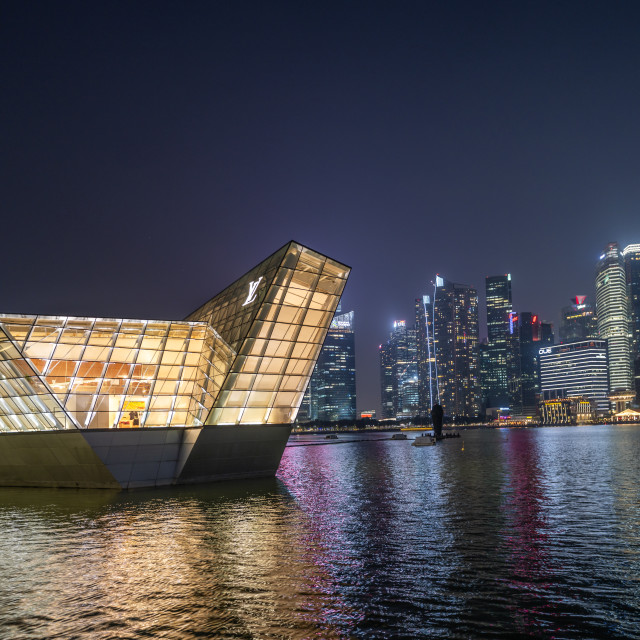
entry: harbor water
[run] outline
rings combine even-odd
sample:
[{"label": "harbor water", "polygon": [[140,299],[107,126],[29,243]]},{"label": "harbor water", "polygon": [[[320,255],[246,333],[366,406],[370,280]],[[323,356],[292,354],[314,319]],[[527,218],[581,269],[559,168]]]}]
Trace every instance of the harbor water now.
[{"label": "harbor water", "polygon": [[0,488],[0,640],[46,639],[223,638],[640,638],[640,428],[631,426],[587,426],[558,428],[471,430],[431,447],[411,447],[412,432],[406,440],[391,440],[391,433],[340,434],[336,441],[320,436],[291,436],[276,478],[136,492]]}]

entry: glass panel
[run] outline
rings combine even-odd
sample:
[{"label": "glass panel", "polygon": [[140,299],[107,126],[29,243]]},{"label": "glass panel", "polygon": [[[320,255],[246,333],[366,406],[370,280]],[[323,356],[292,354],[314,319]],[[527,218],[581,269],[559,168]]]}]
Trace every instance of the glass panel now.
[{"label": "glass panel", "polygon": [[160,394],[167,395],[165,394],[173,395],[176,393],[177,387],[177,382],[173,380],[158,380],[155,384],[153,388],[153,396]]},{"label": "glass panel", "polygon": [[57,342],[62,329],[45,326],[41,326],[35,325],[29,337],[29,342]]},{"label": "glass panel", "polygon": [[136,334],[124,333],[119,333],[116,338],[115,346],[120,349],[129,349],[133,348],[137,346],[140,340],[140,336]]},{"label": "glass panel", "polygon": [[49,367],[48,372],[49,376],[72,376],[75,371],[77,363],[73,361],[52,361]]},{"label": "glass panel", "polygon": [[340,294],[346,281],[328,276],[321,276],[318,282],[317,289],[319,291],[328,293],[333,294]]},{"label": "glass panel", "polygon": [[186,410],[184,411],[175,411],[172,416],[170,422],[170,426],[186,426],[188,421],[188,414]]},{"label": "glass panel", "polygon": [[276,389],[279,382],[281,378],[277,375],[257,375],[255,381],[253,388],[255,390],[267,391]]},{"label": "glass panel", "polygon": [[55,347],[55,343],[27,343],[24,349],[24,353],[27,357],[36,358],[43,358],[47,359],[51,357],[52,354]]},{"label": "glass panel", "polygon": [[87,346],[84,351],[83,358],[87,360],[98,361],[104,361],[108,359],[111,349],[110,347],[91,346]]},{"label": "glass panel", "polygon": [[128,364],[116,363],[112,363],[107,366],[105,376],[109,378],[126,378],[130,376],[132,368],[132,365]]},{"label": "glass panel", "polygon": [[339,278],[346,279],[349,273],[349,269],[343,265],[337,263],[330,260],[327,260],[324,266],[323,271],[323,275],[333,276]]},{"label": "glass panel", "polygon": [[273,392],[265,391],[251,391],[248,398],[246,402],[246,406],[251,407],[263,407],[265,408],[269,406],[273,399],[275,394]]},{"label": "glass panel", "polygon": [[111,362],[135,362],[138,352],[136,349],[114,348],[111,353],[110,358]]},{"label": "glass panel", "polygon": [[287,306],[283,306],[280,308],[280,312],[278,316],[278,322],[291,323],[296,323],[300,324],[304,314],[304,310],[296,307]]},{"label": "glass panel", "polygon": [[136,362],[140,363],[149,364],[158,364],[162,356],[163,351],[139,350]]},{"label": "glass panel", "polygon": [[246,406],[247,400],[249,396],[250,391],[231,391],[228,395],[225,406],[234,407],[242,407]]},{"label": "glass panel", "polygon": [[217,424],[235,424],[238,420],[240,414],[241,408],[222,408],[217,414]]},{"label": "glass panel", "polygon": [[156,350],[161,349],[164,341],[162,337],[153,337],[145,335],[142,340],[140,345],[141,349],[145,349]]},{"label": "glass panel", "polygon": [[84,346],[80,345],[60,344],[55,347],[53,358],[57,359],[76,360],[81,358],[84,350]]},{"label": "glass panel", "polygon": [[290,286],[300,289],[308,290],[313,288],[318,277],[316,273],[310,272],[306,272],[295,270],[293,275]]},{"label": "glass panel", "polygon": [[105,368],[105,363],[101,362],[81,362],[76,373],[77,376],[82,377],[100,377],[103,375]]},{"label": "glass panel", "polygon": [[260,371],[263,373],[270,373],[274,374],[282,372],[287,364],[287,359],[271,358],[264,358],[261,364]]},{"label": "glass panel", "polygon": [[174,398],[171,396],[155,396],[151,399],[149,408],[152,410],[165,409],[170,409],[173,405]]},{"label": "glass panel", "polygon": [[263,424],[265,421],[265,415],[268,410],[264,407],[260,408],[249,408],[245,409],[243,413],[241,418],[240,423],[247,424]]},{"label": "glass panel", "polygon": [[291,408],[287,408],[284,407],[280,408],[272,408],[266,421],[269,424],[287,424],[292,421],[297,409]]}]

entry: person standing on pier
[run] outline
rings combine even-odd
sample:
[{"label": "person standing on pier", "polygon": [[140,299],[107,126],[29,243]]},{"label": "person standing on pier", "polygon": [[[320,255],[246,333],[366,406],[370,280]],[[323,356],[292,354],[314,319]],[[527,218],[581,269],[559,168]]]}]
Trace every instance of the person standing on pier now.
[{"label": "person standing on pier", "polygon": [[442,436],[442,432],[443,418],[444,412],[442,406],[437,403],[432,406],[431,413],[434,435],[437,438]]}]

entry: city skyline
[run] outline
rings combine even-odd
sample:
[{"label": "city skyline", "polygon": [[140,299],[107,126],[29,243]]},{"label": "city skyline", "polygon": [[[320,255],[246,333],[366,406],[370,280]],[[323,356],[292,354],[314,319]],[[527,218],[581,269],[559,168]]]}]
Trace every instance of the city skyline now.
[{"label": "city skyline", "polygon": [[[487,338],[478,341],[479,312],[477,291],[467,285],[453,284],[437,274],[432,282],[434,294],[415,299],[415,355],[412,360],[418,385],[413,415],[428,415],[427,407],[438,401],[444,406],[445,414],[467,418],[507,410],[514,416],[536,416],[542,408],[544,377],[541,372],[541,361],[558,346],[571,348],[578,344],[593,345],[595,341],[606,348],[605,382],[609,394],[619,394],[615,404],[620,409],[623,395],[628,401],[637,402],[640,377],[640,331],[639,327],[640,273],[640,244],[630,244],[623,248],[613,241],[607,244],[596,265],[594,306],[587,295],[572,296],[571,304],[560,309],[561,321],[555,331],[552,323],[543,322],[539,313],[514,309],[512,301],[512,277],[510,273],[485,277],[485,308]],[[382,418],[405,417],[398,407],[401,402],[402,376],[396,371],[405,359],[396,354],[397,327],[409,332],[405,320],[395,320],[388,341],[380,345],[380,373]],[[469,393],[478,397],[474,410],[468,405],[462,406],[449,395],[448,385],[468,387]],[[448,287],[453,291],[471,291],[471,298],[453,304],[453,299],[442,307],[433,304]],[[572,369],[577,363],[567,361],[567,386],[546,386],[545,391],[559,392],[571,388]],[[590,400],[577,399],[581,411],[591,403],[593,411],[602,409],[602,397],[595,403],[594,392],[586,393]],[[457,370],[461,347],[468,351],[462,373]],[[568,404],[553,397],[552,404],[569,411]],[[545,421],[549,420],[550,405],[543,411]],[[557,363],[553,378],[557,383],[560,367]]]},{"label": "city skyline", "polygon": [[400,8],[381,2],[352,3],[202,4],[56,5],[5,3],[2,45],[6,64],[4,105],[3,184],[7,243],[4,260],[13,267],[2,286],[7,312],[173,318],[198,304],[205,291],[221,290],[270,246],[280,246],[292,239],[344,260],[354,269],[342,305],[356,312],[359,409],[378,406],[377,349],[393,320],[414,318],[413,299],[427,293],[434,273],[477,289],[483,318],[484,277],[512,273],[514,309],[531,310],[558,327],[560,309],[575,295],[593,295],[594,266],[606,243],[615,240],[623,247],[640,239],[640,124],[640,95],[633,81],[640,56],[640,7],[629,6],[535,4],[407,3]]}]

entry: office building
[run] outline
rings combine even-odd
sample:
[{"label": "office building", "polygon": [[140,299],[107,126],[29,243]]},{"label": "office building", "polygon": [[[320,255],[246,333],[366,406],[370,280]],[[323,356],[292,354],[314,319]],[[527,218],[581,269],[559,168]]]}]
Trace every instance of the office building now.
[{"label": "office building", "polygon": [[584,397],[594,402],[600,415],[609,412],[609,396],[607,343],[603,340],[590,340],[543,347],[539,348],[542,399],[546,400],[559,398]]},{"label": "office building", "polygon": [[390,419],[395,418],[394,401],[397,387],[394,370],[393,347],[389,340],[379,346],[380,372],[381,402],[381,419]]},{"label": "office building", "polygon": [[274,475],[306,387],[345,284],[350,268],[291,241],[182,321],[145,320],[0,314],[0,484],[28,486],[107,487],[116,488],[190,483],[224,478]]},{"label": "office building", "polygon": [[416,331],[414,327],[408,327],[405,320],[398,320],[393,323],[393,329],[387,342],[380,347],[380,354],[382,405],[382,418],[396,418],[403,419],[415,417],[419,412],[419,387]]},{"label": "office building", "polygon": [[631,342],[629,334],[629,299],[623,258],[616,243],[609,243],[598,261],[596,276],[596,308],[599,338],[607,341],[610,392],[629,391],[632,387],[632,371]]},{"label": "office building", "polygon": [[434,353],[435,365],[434,395],[443,407],[446,415],[452,416],[475,417],[479,414],[480,398],[478,382],[478,295],[475,289],[467,285],[454,283],[436,276],[431,304],[427,304],[427,315],[433,318]]},{"label": "office building", "polygon": [[481,391],[485,408],[505,407],[510,404],[509,380],[511,373],[508,366],[510,330],[510,315],[512,311],[511,274],[496,276],[488,276],[485,280],[486,294],[488,339],[483,355],[484,360]]},{"label": "office building", "polygon": [[561,343],[585,340],[598,339],[598,331],[596,314],[591,304],[587,302],[587,296],[581,295],[571,298],[572,302],[569,306],[563,307],[561,314],[561,322],[559,332],[559,339]]},{"label": "office building", "polygon": [[435,372],[435,359],[433,333],[433,324],[431,296],[425,295],[415,300],[416,332],[416,347],[419,385],[418,394],[418,413],[422,416],[429,416],[432,407],[437,402]]},{"label": "office building", "polygon": [[540,347],[553,345],[553,333],[551,324],[542,322],[537,314],[529,312],[510,312],[509,317],[509,331],[507,343],[508,400],[505,404],[509,409],[512,415],[521,415],[532,416],[537,414],[540,387],[540,377],[538,352]]},{"label": "office building", "polygon": [[354,312],[340,313],[339,309],[332,321],[306,391],[298,418],[299,423],[308,420],[335,421],[356,419],[356,384]]}]

